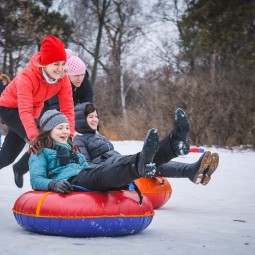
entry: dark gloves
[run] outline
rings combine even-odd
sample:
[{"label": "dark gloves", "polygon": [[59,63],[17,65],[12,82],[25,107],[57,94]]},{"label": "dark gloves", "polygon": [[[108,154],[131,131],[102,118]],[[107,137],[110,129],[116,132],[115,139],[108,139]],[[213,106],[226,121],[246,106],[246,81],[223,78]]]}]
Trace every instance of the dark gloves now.
[{"label": "dark gloves", "polygon": [[48,186],[49,190],[52,191],[59,193],[64,194],[70,193],[73,189],[73,187],[71,185],[68,181],[57,181],[53,180],[55,181],[51,181]]}]

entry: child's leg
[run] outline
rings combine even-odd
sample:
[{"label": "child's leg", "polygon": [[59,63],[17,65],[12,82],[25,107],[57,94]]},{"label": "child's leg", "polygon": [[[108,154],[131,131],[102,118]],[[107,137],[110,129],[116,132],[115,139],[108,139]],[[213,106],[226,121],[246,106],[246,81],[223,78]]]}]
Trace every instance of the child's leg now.
[{"label": "child's leg", "polygon": [[187,140],[189,132],[189,122],[188,118],[186,114],[182,109],[178,108],[175,112],[174,123],[172,132],[160,141],[159,146],[159,148],[154,158],[153,162],[158,166],[168,162],[172,159],[181,155],[185,155],[188,154],[189,150],[189,144]]},{"label": "child's leg", "polygon": [[168,134],[166,137],[161,140],[160,140],[159,144],[159,148],[153,160],[154,164],[155,162],[156,166],[158,166],[170,161],[172,159],[176,157],[177,157],[174,153],[173,149],[171,145],[171,142],[170,137]]},{"label": "child's leg", "polygon": [[140,177],[138,173],[136,159],[138,155],[125,156],[119,161],[111,165],[101,165],[94,169],[85,170],[85,169],[81,171],[79,175],[69,180],[71,184],[82,186],[88,189],[96,191],[104,191],[121,187],[131,182]]},{"label": "child's leg", "polygon": [[152,163],[154,156],[158,149],[158,134],[156,129],[150,129],[147,134],[143,147],[141,152],[134,155],[126,156],[121,157],[117,162],[109,165],[101,165],[94,169],[87,170],[83,170],[79,175],[75,177],[70,180],[71,184],[82,186],[88,189],[102,191],[122,187],[140,177],[151,177],[155,175],[156,171],[155,164]]}]

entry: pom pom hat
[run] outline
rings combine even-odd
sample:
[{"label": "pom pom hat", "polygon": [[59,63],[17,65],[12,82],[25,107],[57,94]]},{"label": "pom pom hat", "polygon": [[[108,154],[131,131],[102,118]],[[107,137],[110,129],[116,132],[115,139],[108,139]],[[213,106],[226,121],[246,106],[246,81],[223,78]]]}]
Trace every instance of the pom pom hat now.
[{"label": "pom pom hat", "polygon": [[45,66],[52,63],[62,61],[67,61],[67,57],[65,49],[64,44],[61,40],[51,35],[47,36],[46,36],[43,41],[40,48],[41,58],[41,63],[44,67]]},{"label": "pom pom hat", "polygon": [[66,116],[60,112],[54,109],[55,110],[49,110],[45,112],[42,116],[40,120],[40,125],[41,129],[45,131],[49,131],[51,130],[60,124],[64,123],[68,123],[68,120]]},{"label": "pom pom hat", "polygon": [[75,56],[70,56],[72,57],[68,58],[66,65],[68,69],[68,75],[82,75],[86,73],[86,66],[85,64],[79,57]]}]

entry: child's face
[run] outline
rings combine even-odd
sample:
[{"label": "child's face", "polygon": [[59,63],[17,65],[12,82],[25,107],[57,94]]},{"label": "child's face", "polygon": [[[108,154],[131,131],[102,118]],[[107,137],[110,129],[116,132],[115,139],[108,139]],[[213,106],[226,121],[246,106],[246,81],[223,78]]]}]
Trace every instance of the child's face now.
[{"label": "child's face", "polygon": [[72,84],[76,87],[80,87],[82,82],[83,82],[85,75],[86,74],[81,74],[83,75],[69,75],[69,78]]},{"label": "child's face", "polygon": [[56,80],[63,76],[63,75],[65,68],[66,62],[62,61],[58,62],[57,62],[46,65],[44,68],[45,71],[49,77]]},{"label": "child's face", "polygon": [[68,138],[70,135],[70,128],[68,123],[61,123],[51,130],[50,135],[52,139],[56,142],[65,143],[67,143]]},{"label": "child's face", "polygon": [[91,129],[96,130],[97,130],[98,125],[99,121],[99,119],[96,111],[93,112],[89,114],[88,113],[87,120],[86,118],[88,124]]}]

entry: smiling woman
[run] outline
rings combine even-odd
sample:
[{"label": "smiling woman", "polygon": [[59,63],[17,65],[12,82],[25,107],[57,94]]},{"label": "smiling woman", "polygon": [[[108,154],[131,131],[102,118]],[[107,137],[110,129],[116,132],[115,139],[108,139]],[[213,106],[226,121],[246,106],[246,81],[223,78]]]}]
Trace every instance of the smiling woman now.
[{"label": "smiling woman", "polygon": [[[14,161],[23,149],[27,141],[33,141],[35,137],[40,133],[36,121],[39,117],[42,109],[44,105],[44,101],[55,95],[59,95],[59,101],[60,109],[65,115],[70,127],[70,135],[73,136],[74,132],[74,108],[72,96],[72,91],[68,77],[64,73],[65,62],[67,61],[67,57],[64,44],[61,40],[51,35],[44,37],[40,48],[40,52],[35,53],[32,57],[27,67],[20,71],[17,75],[9,84],[0,96],[0,114],[1,120],[10,128],[0,151],[0,169],[14,162]],[[15,177],[15,183],[19,178],[18,173],[14,171]],[[25,153],[27,160],[30,154]]]}]

